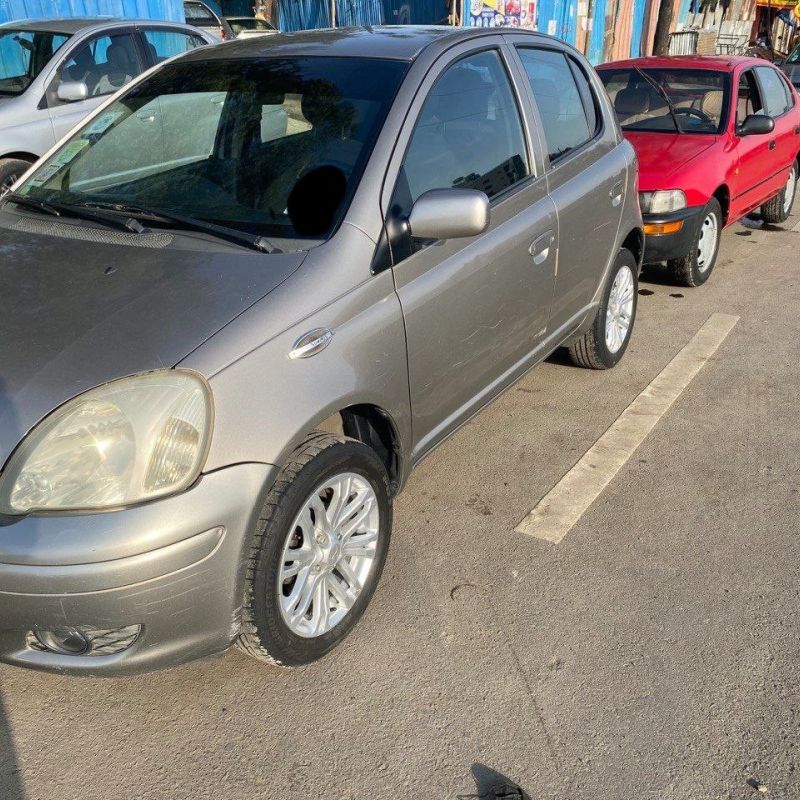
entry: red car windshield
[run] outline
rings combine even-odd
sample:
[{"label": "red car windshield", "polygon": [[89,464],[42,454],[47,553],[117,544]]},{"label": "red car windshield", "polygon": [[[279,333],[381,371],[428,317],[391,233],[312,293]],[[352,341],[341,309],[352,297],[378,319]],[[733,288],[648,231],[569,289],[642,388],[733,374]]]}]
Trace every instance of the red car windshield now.
[{"label": "red car windshield", "polygon": [[724,128],[729,101],[729,76],[725,72],[703,69],[649,68],[645,69],[626,68],[600,70],[600,76],[613,103],[618,120],[623,130],[673,133],[677,131],[686,133],[717,134]]}]

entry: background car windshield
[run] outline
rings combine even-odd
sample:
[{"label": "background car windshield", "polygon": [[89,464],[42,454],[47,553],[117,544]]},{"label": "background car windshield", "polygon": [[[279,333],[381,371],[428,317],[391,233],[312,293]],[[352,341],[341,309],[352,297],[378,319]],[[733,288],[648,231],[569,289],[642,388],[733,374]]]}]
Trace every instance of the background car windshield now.
[{"label": "background car windshield", "polygon": [[800,63],[800,46],[796,46],[791,52],[787,58],[787,63],[793,64]]},{"label": "background car windshield", "polygon": [[[645,69],[645,73],[662,88],[671,101],[680,130],[687,133],[717,133],[722,130],[728,105],[729,83],[727,74],[720,71],[680,69]],[[668,104],[660,91],[637,70],[625,69],[621,70],[601,70],[600,75],[613,104],[621,127],[626,130],[640,130],[675,133],[676,125]]]},{"label": "background car windshield", "polygon": [[18,30],[1,30],[0,35],[0,95],[19,95],[23,93],[51,59],[56,51],[67,42],[71,35],[61,33]]},{"label": "background car windshield", "polygon": [[330,236],[342,218],[407,65],[402,61],[304,57],[288,59],[212,61],[170,64],[131,91],[90,122],[37,170],[20,191],[37,198],[74,204],[88,201],[124,204],[189,216],[268,237],[324,239]]},{"label": "background car windshield", "polygon": [[228,21],[233,31],[237,34],[244,30],[261,30],[265,31],[276,30],[272,25],[263,20],[252,18],[245,18],[229,18]]}]

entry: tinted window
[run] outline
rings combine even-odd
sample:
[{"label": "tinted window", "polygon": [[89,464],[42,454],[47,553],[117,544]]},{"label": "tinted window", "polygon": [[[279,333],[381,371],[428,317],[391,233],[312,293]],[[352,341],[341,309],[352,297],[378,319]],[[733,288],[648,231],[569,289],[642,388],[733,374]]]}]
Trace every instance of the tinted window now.
[{"label": "tinted window", "polygon": [[400,61],[302,56],[295,58],[169,63],[104,110],[43,163],[21,191],[66,203],[95,202],[127,204],[190,216],[268,237],[325,239],[335,230],[357,185],[386,114],[408,65]]},{"label": "tinted window", "polygon": [[554,161],[584,144],[593,137],[597,126],[597,118],[590,88],[582,74],[577,72],[564,53],[552,50],[529,48],[519,48],[519,53],[533,92],[541,118],[550,159]]},{"label": "tinted window", "polygon": [[206,44],[200,37],[183,33],[178,31],[156,30],[143,30],[146,44],[152,63],[158,63],[172,57]]},{"label": "tinted window", "polygon": [[487,51],[464,59],[449,67],[437,81],[424,103],[404,161],[404,173],[412,202],[425,192],[435,188],[472,188],[482,190],[491,198],[529,175],[524,135],[519,112],[507,75],[499,56],[495,51]]},{"label": "tinted window", "polygon": [[677,127],[685,133],[718,133],[724,128],[727,117],[729,82],[728,73],[706,69],[600,69],[599,73],[613,104],[620,126],[626,130],[644,130],[655,132],[675,133]]},{"label": "tinted window", "polygon": [[759,114],[764,113],[764,109],[760,94],[759,88],[752,70],[748,70],[740,76],[738,88],[737,107],[737,111],[736,118],[737,126],[742,124],[748,115]]},{"label": "tinted window", "polygon": [[780,116],[788,111],[792,107],[785,83],[780,76],[772,67],[757,67],[756,71],[761,85],[766,113],[774,117]]},{"label": "tinted window", "polygon": [[51,59],[57,50],[64,45],[70,37],[66,34],[37,32],[20,30],[2,30],[0,34],[0,95],[18,95],[23,93]]},{"label": "tinted window", "polygon": [[184,12],[186,20],[189,24],[196,25],[218,25],[218,20],[207,7],[198,3],[184,3]]},{"label": "tinted window", "polygon": [[93,40],[72,53],[62,66],[61,77],[62,81],[76,81],[86,83],[90,96],[100,96],[112,93],[123,87],[141,72],[141,68],[134,39],[131,33],[111,36],[104,36]]}]

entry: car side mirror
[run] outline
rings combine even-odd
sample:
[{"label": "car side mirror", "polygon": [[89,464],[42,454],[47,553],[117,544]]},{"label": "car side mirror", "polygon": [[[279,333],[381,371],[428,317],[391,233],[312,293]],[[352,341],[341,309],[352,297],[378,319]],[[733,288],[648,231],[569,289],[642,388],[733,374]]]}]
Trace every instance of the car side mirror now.
[{"label": "car side mirror", "polygon": [[76,102],[88,99],[89,93],[86,83],[79,81],[63,81],[58,85],[57,92],[58,99],[64,102]]},{"label": "car side mirror", "polygon": [[737,131],[737,134],[742,137],[756,135],[765,135],[773,132],[775,124],[773,118],[767,115],[761,114],[752,114],[747,116]]},{"label": "car side mirror", "polygon": [[419,197],[413,206],[407,222],[413,239],[426,240],[443,240],[476,236],[486,231],[490,223],[490,209],[489,200],[486,194],[478,190],[450,188],[429,190]]}]

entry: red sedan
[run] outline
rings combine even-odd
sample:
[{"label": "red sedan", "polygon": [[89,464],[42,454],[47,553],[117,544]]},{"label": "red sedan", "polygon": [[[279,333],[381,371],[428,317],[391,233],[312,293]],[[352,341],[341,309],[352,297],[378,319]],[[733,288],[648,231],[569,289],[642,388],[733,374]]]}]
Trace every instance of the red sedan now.
[{"label": "red sedan", "polygon": [[645,263],[666,261],[676,281],[686,286],[698,286],[708,279],[716,260],[722,228],[760,209],[761,218],[768,223],[783,223],[791,212],[797,183],[800,148],[800,95],[782,72],[766,61],[748,58],[694,56],[632,59],[603,65],[597,69],[615,107],[620,126],[638,154],[640,169],[640,200],[647,233]]}]

